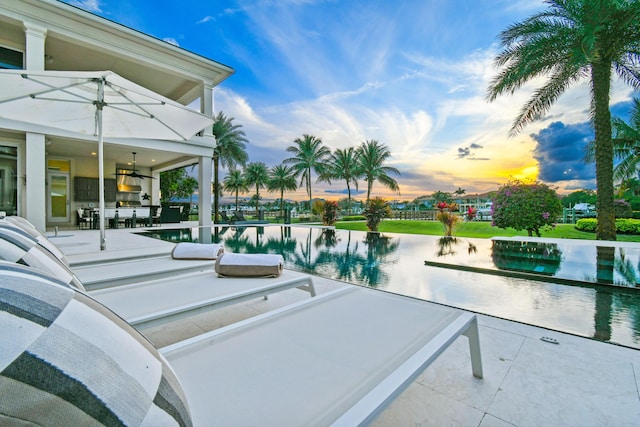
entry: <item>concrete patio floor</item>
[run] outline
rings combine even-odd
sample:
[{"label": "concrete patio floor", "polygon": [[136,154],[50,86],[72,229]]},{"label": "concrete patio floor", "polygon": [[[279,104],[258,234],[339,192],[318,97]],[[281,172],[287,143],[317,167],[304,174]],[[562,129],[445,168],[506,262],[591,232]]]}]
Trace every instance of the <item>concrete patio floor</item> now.
[{"label": "concrete patio floor", "polygon": [[[640,425],[640,351],[478,314],[485,379],[476,379],[471,374],[468,345],[465,338],[460,338],[448,349],[373,423],[377,426],[635,426]],[[73,265],[93,259],[110,259],[152,254],[169,253],[174,244],[132,234],[132,229],[107,230],[107,251],[99,251],[99,231],[70,229],[46,233],[65,253]],[[161,347],[308,297],[306,292],[291,290],[271,295],[268,300],[259,299],[206,313],[159,327],[141,330],[156,346]],[[314,281],[319,294],[348,284],[318,277]],[[542,336],[557,340],[557,344],[541,341]],[[180,227],[192,227],[194,223],[181,223]],[[164,226],[175,228],[177,223]]]}]

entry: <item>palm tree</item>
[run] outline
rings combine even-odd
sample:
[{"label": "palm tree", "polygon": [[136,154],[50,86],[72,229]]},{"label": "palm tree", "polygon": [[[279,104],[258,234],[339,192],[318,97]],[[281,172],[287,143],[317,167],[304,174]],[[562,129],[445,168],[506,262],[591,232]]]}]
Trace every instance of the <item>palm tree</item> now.
[{"label": "palm tree", "polygon": [[223,179],[223,187],[226,191],[235,192],[235,198],[236,214],[239,210],[239,192],[247,192],[249,189],[245,181],[241,171],[236,169],[232,169],[227,176]]},{"label": "palm tree", "polygon": [[311,135],[304,134],[302,138],[298,138],[293,141],[296,145],[287,147],[286,151],[294,154],[294,157],[285,159],[282,163],[290,163],[296,172],[296,176],[301,175],[300,186],[304,181],[309,201],[309,208],[311,211],[312,203],[311,172],[314,171],[321,176],[326,166],[326,158],[330,155],[330,151],[327,147],[323,146],[321,139]]},{"label": "palm tree", "polygon": [[259,209],[259,204],[260,196],[259,192],[261,188],[265,188],[268,181],[268,170],[266,165],[262,162],[250,162],[246,167],[244,173],[244,179],[248,187],[249,186],[255,186],[256,190],[255,200],[256,208],[256,215],[258,215]]},{"label": "palm tree", "polygon": [[629,180],[637,176],[638,168],[640,165],[640,99],[636,97],[633,101],[633,106],[629,124],[622,119],[615,116],[612,121],[614,152],[614,157],[622,161],[614,168],[614,178],[624,181]]},{"label": "palm tree", "polygon": [[640,62],[640,2],[625,0],[547,0],[549,8],[507,28],[500,35],[503,50],[495,59],[495,64],[501,69],[488,88],[488,100],[493,101],[500,95],[507,93],[511,94],[528,82],[542,76],[548,77],[545,84],[536,91],[522,109],[512,125],[511,134],[515,135],[523,129],[525,125],[543,116],[566,89],[586,77],[590,79],[591,93],[591,118],[595,132],[595,148],[598,220],[596,238],[600,240],[615,240],[616,236],[613,203],[613,152],[609,100],[612,70],[625,81],[636,89],[640,88],[640,72],[637,67]]},{"label": "palm tree", "polygon": [[396,180],[390,177],[389,174],[393,174],[400,175],[399,170],[393,167],[384,166],[385,161],[391,156],[390,151],[385,145],[380,143],[376,140],[366,140],[357,148],[359,164],[359,169],[367,184],[367,202],[369,201],[373,184],[376,180],[388,188],[399,193],[399,186]]},{"label": "palm tree", "polygon": [[336,149],[330,156],[328,160],[328,164],[324,174],[319,178],[331,184],[331,179],[340,179],[345,180],[347,186],[348,196],[348,203],[347,208],[349,213],[351,213],[351,184],[358,190],[358,179],[362,177],[362,173],[360,172],[357,151],[354,147],[350,147],[345,149]]},{"label": "palm tree", "polygon": [[297,186],[294,168],[283,164],[282,164],[281,165],[277,165],[271,168],[269,172],[269,180],[267,184],[268,191],[280,191],[280,216],[284,218],[284,191],[296,191]]},{"label": "palm tree", "polygon": [[248,159],[245,143],[248,143],[244,131],[241,130],[242,125],[234,124],[234,118],[225,116],[222,112],[219,112],[214,121],[212,132],[216,139],[216,145],[213,151],[214,171],[214,218],[216,218],[216,223],[219,207],[219,192],[215,190],[219,189],[219,165],[226,167],[232,168],[238,165],[244,166]]}]

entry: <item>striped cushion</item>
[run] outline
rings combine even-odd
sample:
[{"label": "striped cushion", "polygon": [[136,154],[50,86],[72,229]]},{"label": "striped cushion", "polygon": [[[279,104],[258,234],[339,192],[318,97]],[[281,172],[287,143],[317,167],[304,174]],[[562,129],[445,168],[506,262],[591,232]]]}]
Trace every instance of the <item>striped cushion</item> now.
[{"label": "striped cushion", "polygon": [[164,358],[141,334],[112,312],[85,294],[27,267],[0,261],[0,364],[0,425],[106,425],[191,426],[192,423],[183,391],[173,371]]},{"label": "striped cushion", "polygon": [[18,229],[32,237],[38,244],[46,249],[66,265],[69,266],[69,262],[63,252],[43,234],[29,223],[26,219],[15,216],[9,216],[0,221],[0,226],[11,226]]},{"label": "striped cushion", "polygon": [[7,261],[14,262],[40,269],[48,273],[59,280],[70,284],[77,289],[84,291],[84,287],[81,282],[73,272],[63,263],[52,254],[37,243],[32,237],[17,229],[6,226],[0,226],[0,259]]}]

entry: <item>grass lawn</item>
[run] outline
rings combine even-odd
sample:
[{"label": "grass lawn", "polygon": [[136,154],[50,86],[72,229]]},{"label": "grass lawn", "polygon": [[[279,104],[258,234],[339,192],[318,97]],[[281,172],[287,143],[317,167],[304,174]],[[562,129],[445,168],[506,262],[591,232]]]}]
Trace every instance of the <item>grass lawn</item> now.
[{"label": "grass lawn", "polygon": [[[434,221],[396,220],[384,220],[379,227],[379,231],[393,233],[439,235],[443,235],[443,229],[440,222]],[[491,222],[476,221],[460,223],[457,228],[455,234],[459,237],[488,238],[496,236],[526,236],[528,235],[526,230],[517,231],[513,229],[503,229],[491,226]],[[563,238],[595,240],[595,233],[584,232],[576,230],[573,224],[558,224],[553,230],[547,231],[545,230],[541,231],[542,237],[553,238]],[[366,225],[364,221],[345,222],[339,222],[335,225],[337,229],[367,231]],[[640,236],[636,235],[628,235],[618,234],[616,240],[626,242],[640,242]]]}]

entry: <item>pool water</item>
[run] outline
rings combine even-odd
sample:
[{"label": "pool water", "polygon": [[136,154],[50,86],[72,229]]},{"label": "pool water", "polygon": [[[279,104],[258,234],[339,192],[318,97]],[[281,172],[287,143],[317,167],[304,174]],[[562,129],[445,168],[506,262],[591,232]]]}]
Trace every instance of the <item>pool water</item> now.
[{"label": "pool water", "polygon": [[[376,235],[363,232],[317,228],[272,226],[262,227],[214,227],[213,241],[222,243],[227,251],[243,253],[279,253],[283,255],[286,268],[310,273],[328,278],[381,289],[480,313],[640,349],[640,291],[632,280],[622,281],[619,276],[634,277],[628,272],[616,272],[615,261],[608,262],[605,274],[597,272],[602,269],[596,258],[586,259],[586,245],[578,251],[581,255],[567,267],[560,266],[572,250],[562,245],[541,250],[543,256],[538,267],[529,268],[520,261],[504,265],[499,248],[494,252],[491,239],[463,239],[443,247],[440,237],[386,233]],[[150,230],[141,234],[169,241],[198,241],[198,228]],[[635,247],[624,248],[624,266],[637,272],[640,254]],[[540,270],[541,280],[492,273],[509,271],[505,266],[517,271]],[[624,282],[622,286],[601,285],[589,277],[605,277],[604,283]],[[568,272],[557,278],[563,283],[556,283],[554,277],[563,268]],[[457,264],[478,269],[473,271],[456,269]],[[564,280],[567,276],[577,277],[576,281]]]}]

